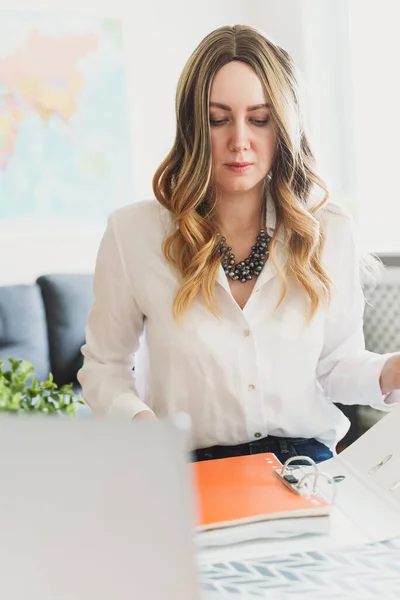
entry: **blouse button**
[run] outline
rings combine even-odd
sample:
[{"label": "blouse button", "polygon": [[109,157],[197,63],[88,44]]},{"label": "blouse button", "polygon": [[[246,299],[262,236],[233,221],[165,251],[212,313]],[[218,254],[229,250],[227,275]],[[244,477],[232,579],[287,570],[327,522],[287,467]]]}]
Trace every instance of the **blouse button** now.
[{"label": "blouse button", "polygon": [[259,432],[255,432],[254,435],[255,438],[260,438],[262,434]]},{"label": "blouse button", "polygon": [[250,330],[246,329],[245,331],[244,329],[244,333],[243,331],[245,337],[251,336],[250,335]]},{"label": "blouse button", "polygon": [[255,385],[253,384],[249,384],[248,387],[249,390],[251,391],[255,390]]}]

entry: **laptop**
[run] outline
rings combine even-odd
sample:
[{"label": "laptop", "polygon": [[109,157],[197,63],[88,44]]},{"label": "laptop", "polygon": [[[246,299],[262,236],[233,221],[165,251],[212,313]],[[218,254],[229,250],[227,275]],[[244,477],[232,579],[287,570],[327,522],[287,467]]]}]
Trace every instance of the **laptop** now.
[{"label": "laptop", "polygon": [[198,600],[200,596],[193,536],[196,509],[189,478],[186,448],[186,433],[173,423],[162,421],[123,422],[118,420],[70,419],[59,417],[18,417],[0,417],[0,598],[12,600]]}]

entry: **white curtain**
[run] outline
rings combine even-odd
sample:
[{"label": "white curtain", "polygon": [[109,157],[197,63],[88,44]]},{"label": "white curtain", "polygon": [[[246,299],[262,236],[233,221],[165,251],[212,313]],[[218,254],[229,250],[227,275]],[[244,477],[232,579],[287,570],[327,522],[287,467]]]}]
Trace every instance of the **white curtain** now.
[{"label": "white curtain", "polygon": [[400,195],[399,191],[400,157],[400,33],[399,28],[400,2],[396,0],[382,0],[375,2],[368,0],[351,0],[349,5],[350,13],[350,32],[354,98],[354,121],[357,156],[357,198],[360,229],[365,245],[370,250],[381,253],[400,253]]},{"label": "white curtain", "polygon": [[356,194],[354,132],[352,88],[350,60],[349,0],[302,0],[302,6],[304,57],[304,72],[306,83],[307,109],[307,118],[312,144],[315,150],[320,171],[331,191],[332,200],[346,207],[352,214],[356,214]]},{"label": "white curtain", "polygon": [[399,70],[400,63],[399,0],[302,0],[304,66],[307,88],[308,119],[312,140],[322,172],[331,188],[333,199],[348,208],[358,221],[360,240],[365,250],[381,254],[400,253],[400,233],[399,229],[400,197],[398,182],[400,151],[400,99]]}]

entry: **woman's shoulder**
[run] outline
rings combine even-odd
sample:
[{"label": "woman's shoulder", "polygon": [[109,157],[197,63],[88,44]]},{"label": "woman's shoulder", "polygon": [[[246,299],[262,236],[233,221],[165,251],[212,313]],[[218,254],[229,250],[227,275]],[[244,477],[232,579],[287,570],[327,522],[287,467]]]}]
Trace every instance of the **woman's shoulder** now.
[{"label": "woman's shoulder", "polygon": [[341,205],[333,201],[329,197],[328,201],[323,203],[326,191],[316,184],[311,191],[307,203],[308,207],[312,212],[315,208],[314,216],[322,223],[324,229],[329,231],[333,230],[337,231],[338,228],[344,230],[352,230],[354,227],[354,221],[349,211],[348,211]]},{"label": "woman's shoulder", "polygon": [[171,230],[172,222],[172,216],[157,200],[147,200],[139,201],[120,207],[113,211],[109,217],[108,223],[108,227],[112,229],[113,233],[122,253],[131,256],[142,256],[143,252],[161,254],[163,241]]},{"label": "woman's shoulder", "polygon": [[111,213],[109,220],[118,237],[131,239],[133,238],[147,240],[155,239],[159,240],[164,237],[170,231],[172,224],[172,215],[156,200],[151,199],[139,201],[120,207]]},{"label": "woman's shoulder", "polygon": [[110,218],[115,225],[124,225],[129,224],[129,227],[135,226],[140,228],[147,226],[162,226],[167,220],[171,221],[171,217],[166,209],[162,207],[158,201],[154,199],[147,200],[141,200],[118,208],[111,213]]},{"label": "woman's shoulder", "polygon": [[335,232],[336,233],[342,232],[343,235],[346,231],[350,235],[354,231],[355,225],[354,217],[342,206],[329,200],[318,212],[318,217],[323,224],[327,234]]},{"label": "woman's shoulder", "polygon": [[327,215],[333,215],[346,218],[351,220],[352,219],[351,215],[345,208],[338,204],[332,201],[328,201],[322,208],[321,210],[322,214]]},{"label": "woman's shoulder", "polygon": [[355,220],[349,212],[343,207],[333,202],[328,202],[319,212],[319,214],[324,233],[324,256],[326,263],[329,268],[342,270],[347,264],[351,265],[355,255],[359,253],[359,246],[358,233]]}]

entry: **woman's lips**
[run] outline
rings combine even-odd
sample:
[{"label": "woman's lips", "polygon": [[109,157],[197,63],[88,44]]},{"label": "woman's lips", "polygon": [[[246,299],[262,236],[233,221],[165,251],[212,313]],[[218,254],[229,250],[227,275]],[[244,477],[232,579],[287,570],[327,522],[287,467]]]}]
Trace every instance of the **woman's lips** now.
[{"label": "woman's lips", "polygon": [[252,165],[252,163],[228,163],[224,165],[232,171],[236,173],[242,173],[247,171]]}]

